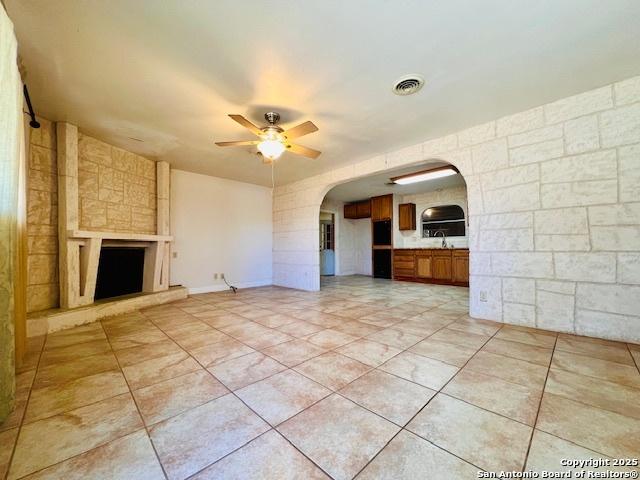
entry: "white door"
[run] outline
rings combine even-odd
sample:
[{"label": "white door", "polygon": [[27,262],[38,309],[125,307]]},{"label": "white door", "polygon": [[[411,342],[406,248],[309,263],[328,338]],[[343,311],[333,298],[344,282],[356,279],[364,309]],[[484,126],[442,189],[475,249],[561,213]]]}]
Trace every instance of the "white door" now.
[{"label": "white door", "polygon": [[333,220],[321,220],[320,225],[320,271],[321,275],[335,275],[335,260],[334,241],[335,241]]}]

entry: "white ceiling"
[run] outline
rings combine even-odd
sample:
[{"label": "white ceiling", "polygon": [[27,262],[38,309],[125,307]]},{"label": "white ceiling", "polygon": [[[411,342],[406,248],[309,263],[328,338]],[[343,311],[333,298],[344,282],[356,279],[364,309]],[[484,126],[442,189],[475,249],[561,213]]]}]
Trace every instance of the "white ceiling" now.
[{"label": "white ceiling", "polygon": [[464,179],[460,174],[407,185],[390,184],[390,178],[446,165],[449,165],[445,162],[431,161],[420,164],[362,178],[336,186],[327,193],[326,199],[345,203],[357,201],[391,193],[402,195],[421,193],[447,188],[466,186]]},{"label": "white ceiling", "polygon": [[[347,0],[239,0],[120,0],[98,1],[66,0],[4,0],[16,28],[32,100],[37,113],[54,120],[65,120],[78,124],[83,131],[140,154],[169,161],[176,168],[266,185],[271,184],[271,172],[249,148],[217,148],[212,142],[253,138],[225,115],[229,113],[243,114],[258,124],[266,110],[280,111],[285,128],[310,119],[321,129],[298,142],[324,152],[316,161],[286,153],[275,167],[276,183],[285,183],[525,109],[640,73],[640,3],[636,0],[481,0]],[[428,84],[415,96],[397,97],[389,89],[396,78],[407,73],[421,73]]]}]

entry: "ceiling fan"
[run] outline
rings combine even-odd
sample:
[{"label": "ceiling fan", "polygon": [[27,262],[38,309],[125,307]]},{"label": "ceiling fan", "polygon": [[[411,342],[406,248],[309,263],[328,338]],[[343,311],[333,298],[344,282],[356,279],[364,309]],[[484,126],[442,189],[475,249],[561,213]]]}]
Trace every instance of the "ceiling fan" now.
[{"label": "ceiling fan", "polygon": [[262,154],[264,163],[271,163],[282,155],[283,152],[288,151],[311,158],[317,158],[322,152],[290,142],[291,140],[314,132],[319,129],[310,121],[305,122],[286,131],[276,124],[280,121],[280,114],[276,112],[267,112],[264,116],[269,125],[259,128],[241,115],[231,114],[228,116],[260,138],[257,140],[223,142],[216,142],[216,145],[223,147],[230,146],[238,146],[257,145],[260,154]]}]

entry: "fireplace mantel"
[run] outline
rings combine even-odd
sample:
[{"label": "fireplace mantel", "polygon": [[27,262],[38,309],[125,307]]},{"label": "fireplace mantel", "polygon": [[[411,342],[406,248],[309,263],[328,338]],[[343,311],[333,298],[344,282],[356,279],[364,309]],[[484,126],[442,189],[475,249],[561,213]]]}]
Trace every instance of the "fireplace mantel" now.
[{"label": "fireplace mantel", "polygon": [[112,232],[89,231],[83,230],[69,230],[67,233],[67,238],[72,239],[82,239],[99,238],[103,240],[114,240],[133,241],[150,242],[163,241],[168,242],[173,240],[173,236],[169,235],[139,234],[134,233]]}]

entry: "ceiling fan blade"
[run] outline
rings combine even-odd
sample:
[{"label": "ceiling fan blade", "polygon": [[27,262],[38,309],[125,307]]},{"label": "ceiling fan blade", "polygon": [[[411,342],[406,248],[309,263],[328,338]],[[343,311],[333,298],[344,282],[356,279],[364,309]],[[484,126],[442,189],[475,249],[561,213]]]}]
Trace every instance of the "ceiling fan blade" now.
[{"label": "ceiling fan blade", "polygon": [[258,127],[248,120],[241,115],[233,114],[229,114],[229,117],[235,121],[249,130],[256,135],[259,136],[263,135],[263,133]]},{"label": "ceiling fan blade", "polygon": [[260,142],[258,141],[230,141],[226,142],[215,142],[215,144],[222,147],[227,146],[239,146],[252,145],[256,145]]},{"label": "ceiling fan blade", "polygon": [[314,132],[319,130],[311,121],[307,121],[299,125],[283,132],[283,135],[289,139],[297,138]]},{"label": "ceiling fan blade", "polygon": [[287,144],[287,151],[315,159],[321,154],[321,152],[310,148],[295,144]]}]

